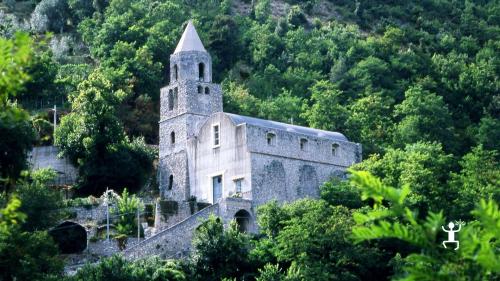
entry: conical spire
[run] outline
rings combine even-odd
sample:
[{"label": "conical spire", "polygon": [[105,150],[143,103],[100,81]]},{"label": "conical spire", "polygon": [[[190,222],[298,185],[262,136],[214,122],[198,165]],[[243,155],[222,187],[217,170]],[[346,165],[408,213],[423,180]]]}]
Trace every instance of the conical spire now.
[{"label": "conical spire", "polygon": [[186,51],[197,51],[206,52],[206,51],[201,41],[191,20],[188,23],[186,28],[182,35],[182,36],[173,54]]}]

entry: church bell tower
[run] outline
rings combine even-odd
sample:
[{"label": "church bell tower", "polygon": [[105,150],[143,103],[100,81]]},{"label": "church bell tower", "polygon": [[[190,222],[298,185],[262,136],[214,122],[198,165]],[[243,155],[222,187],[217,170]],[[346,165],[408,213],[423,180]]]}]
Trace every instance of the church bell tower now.
[{"label": "church bell tower", "polygon": [[170,57],[170,81],[169,85],[161,89],[161,96],[159,131],[160,136],[159,151],[159,183],[160,193],[163,199],[181,201],[190,199],[190,173],[194,168],[190,159],[194,150],[189,141],[196,136],[200,126],[210,115],[216,112],[222,112],[222,92],[219,84],[212,83],[212,62],[210,54],[206,51],[191,21],[189,21],[174,52]]}]

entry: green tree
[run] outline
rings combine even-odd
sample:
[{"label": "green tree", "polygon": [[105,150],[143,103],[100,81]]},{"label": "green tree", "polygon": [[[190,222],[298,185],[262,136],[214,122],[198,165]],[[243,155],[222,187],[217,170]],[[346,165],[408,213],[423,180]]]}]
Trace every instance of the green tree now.
[{"label": "green tree", "polygon": [[333,131],[343,131],[345,128],[345,124],[348,117],[348,110],[341,103],[342,92],[335,87],[335,85],[327,81],[322,80],[317,82],[315,85],[311,87],[311,100],[312,104],[310,107],[306,107],[302,114],[303,118],[307,120],[309,125],[316,128]]},{"label": "green tree", "polygon": [[[407,256],[403,258],[403,265],[396,274],[395,280],[500,280],[500,254],[498,250],[500,234],[500,212],[497,204],[492,201],[481,200],[472,213],[476,220],[469,223],[462,227],[460,234],[460,245],[457,251],[443,248],[441,244],[445,239],[441,228],[446,222],[442,212],[429,212],[424,218],[419,218],[416,210],[409,207],[407,197],[411,191],[409,184],[400,190],[384,184],[377,178],[366,172],[353,172],[351,179],[354,185],[360,189],[363,199],[370,199],[374,202],[372,210],[354,213],[357,226],[353,228],[352,235],[356,242],[393,238],[413,246],[414,250]],[[448,245],[452,247],[457,245]]]},{"label": "green tree", "polygon": [[401,119],[396,126],[394,139],[395,145],[413,143],[420,141],[437,141],[443,143],[449,149],[454,147],[454,140],[452,130],[452,123],[451,116],[445,103],[442,98],[424,89],[420,86],[416,86],[409,89],[405,92],[405,100],[400,104],[395,106],[395,117]]},{"label": "green tree", "polygon": [[29,179],[20,182],[17,187],[16,191],[20,199],[23,203],[19,210],[28,216],[21,229],[28,231],[45,230],[55,225],[63,218],[64,213],[61,209],[63,206],[63,199],[60,191],[49,187],[48,183],[56,178],[56,171],[49,169],[42,169],[32,172]]},{"label": "green tree", "polygon": [[[348,209],[343,206],[333,206],[322,200],[303,199],[280,207],[273,203],[269,206],[265,205],[259,209],[259,225],[266,237],[260,239],[251,255],[260,262],[276,264],[276,262],[288,269],[296,272],[300,280],[359,280],[371,275],[372,277],[387,274],[384,270],[382,255],[374,248],[366,245],[362,246],[356,246],[352,244],[348,237],[354,222]],[[271,253],[276,260],[269,259],[266,252]],[[276,276],[276,270],[272,269],[273,275]],[[271,273],[269,267],[266,274]]]},{"label": "green tree", "polygon": [[222,84],[223,88],[224,98],[223,100],[224,104],[224,110],[227,112],[235,113],[248,116],[254,116],[258,115],[261,104],[261,100],[250,94],[247,88],[235,82],[229,81]]},{"label": "green tree", "polygon": [[58,250],[51,237],[45,232],[22,232],[21,227],[27,216],[20,212],[21,202],[17,197],[13,196],[4,208],[0,209],[0,280],[44,280],[45,278],[57,276],[62,273],[63,265],[62,261],[58,256]]},{"label": "green tree", "polygon": [[114,90],[112,85],[99,70],[96,70],[83,82],[78,87],[78,95],[72,99],[72,112],[61,119],[61,123],[56,132],[56,143],[61,149],[62,153],[68,157],[73,163],[79,166],[80,181],[78,184],[80,193],[100,195],[108,187],[118,190],[126,186],[134,190],[138,188],[144,183],[152,169],[152,162],[154,155],[154,151],[146,146],[143,139],[136,139],[130,142],[124,133],[123,128],[116,115],[118,104],[127,96],[123,90]]},{"label": "green tree", "polygon": [[267,20],[271,13],[270,6],[270,0],[262,0],[258,1],[254,8],[255,12],[255,16],[257,20],[261,22],[265,22]]},{"label": "green tree", "polygon": [[291,26],[296,27],[307,24],[307,20],[302,10],[299,5],[295,5],[291,7],[290,8],[287,15],[287,21]]},{"label": "green tree", "polygon": [[218,15],[212,22],[208,34],[207,47],[211,52],[213,60],[213,77],[215,81],[220,80],[224,71],[230,69],[238,59],[240,55],[241,45],[240,47],[238,25],[232,17],[225,15]]},{"label": "green tree", "polygon": [[195,280],[220,280],[223,278],[241,278],[249,269],[249,241],[247,235],[239,232],[238,227],[235,221],[231,222],[228,229],[224,231],[224,225],[220,218],[211,215],[207,220],[202,223],[196,230],[194,235],[193,242],[192,265],[194,269]]},{"label": "green tree", "polygon": [[292,95],[289,91],[284,90],[281,94],[274,98],[272,98],[262,101],[259,114],[260,117],[281,122],[290,123],[301,124],[300,113],[301,108],[302,104],[302,99],[298,97]]},{"label": "green tree", "polygon": [[479,123],[479,127],[477,131],[476,140],[477,138],[477,143],[482,145],[487,149],[499,151],[500,149],[500,143],[496,140],[500,139],[500,125],[499,118],[495,118],[488,116],[484,116]]},{"label": "green tree", "polygon": [[364,205],[360,198],[360,194],[358,190],[351,186],[349,182],[345,180],[341,180],[336,178],[332,178],[332,179],[325,183],[320,187],[321,193],[321,199],[325,200],[329,205],[336,206],[340,205],[350,209],[359,209]]},{"label": "green tree", "polygon": [[103,259],[98,264],[88,264],[84,266],[73,276],[65,278],[69,281],[145,281],[149,280],[154,281],[183,281],[187,280],[182,268],[180,264],[173,260],[167,261],[156,258],[150,258],[134,262],[128,261],[119,255],[115,255],[111,257]]},{"label": "green tree", "polygon": [[384,156],[374,155],[362,162],[354,166],[354,169],[367,171],[381,178],[384,184],[391,186],[402,187],[406,185],[412,186],[412,192],[408,198],[414,208],[419,210],[423,215],[430,210],[436,211],[441,209],[448,210],[452,209],[451,201],[456,197],[456,193],[447,187],[447,182],[449,178],[449,172],[452,167],[452,155],[444,152],[441,145],[437,143],[420,143],[409,144],[403,149],[388,149]]},{"label": "green tree", "polygon": [[459,173],[452,173],[450,185],[452,189],[456,191],[458,195],[454,202],[454,218],[464,220],[471,218],[471,213],[479,199],[493,199],[500,205],[500,191],[498,188],[500,185],[500,166],[498,163],[498,155],[497,151],[492,151],[486,150],[481,146],[477,146],[470,152],[464,156],[460,162],[461,169]]},{"label": "green tree", "polygon": [[125,188],[121,195],[116,201],[116,205],[110,212],[119,218],[116,220],[117,230],[121,235],[125,235],[129,236],[137,233],[137,212],[141,212],[144,210],[144,206],[140,199],[134,195],[130,195]]},{"label": "green tree", "polygon": [[388,146],[392,141],[392,130],[393,122],[390,117],[391,111],[392,99],[384,97],[382,93],[375,93],[359,99],[358,99],[349,105],[346,127],[346,132],[349,137],[363,145],[363,154],[368,156],[373,153],[382,153],[384,148]]},{"label": "green tree", "polygon": [[11,101],[21,90],[25,82],[29,80],[29,75],[25,72],[33,53],[32,46],[32,41],[27,34],[21,33],[16,33],[13,39],[8,39],[0,38],[0,74],[0,112],[0,152],[0,186],[3,191],[7,190],[11,188],[23,169],[27,169],[27,153],[31,150],[35,137],[28,113]]}]

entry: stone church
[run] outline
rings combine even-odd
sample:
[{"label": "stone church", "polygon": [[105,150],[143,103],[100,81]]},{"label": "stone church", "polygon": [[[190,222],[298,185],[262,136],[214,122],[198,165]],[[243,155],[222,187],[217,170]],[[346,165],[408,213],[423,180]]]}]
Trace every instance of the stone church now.
[{"label": "stone church", "polygon": [[[222,218],[225,224],[235,218],[242,231],[256,232],[255,217],[256,207],[274,199],[280,202],[287,202],[306,197],[318,197],[320,185],[334,176],[343,177],[346,169],[353,164],[361,160],[361,145],[350,141],[340,133],[321,130],[223,112],[221,85],[212,82],[212,58],[204,47],[193,25],[189,22],[174,52],[170,57],[170,84],[161,89],[159,162],[158,173],[161,202],[157,205],[155,222],[156,234],[134,247],[126,251],[125,256],[132,258],[144,257],[145,253],[167,256],[182,255],[189,251],[192,233],[202,219],[213,213]],[[170,206],[160,209],[159,205]]]},{"label": "stone church", "polygon": [[252,208],[274,199],[281,201],[290,201],[308,196],[316,198],[319,194],[319,186],[333,176],[342,175],[347,167],[361,160],[361,145],[349,141],[340,133],[309,128],[223,112],[222,93],[220,85],[212,82],[212,63],[210,55],[204,47],[192,23],[189,22],[174,52],[170,58],[170,84],[161,90],[160,149],[160,189],[163,198],[185,202],[194,196],[199,201],[213,204],[227,197],[240,198],[250,201]]}]

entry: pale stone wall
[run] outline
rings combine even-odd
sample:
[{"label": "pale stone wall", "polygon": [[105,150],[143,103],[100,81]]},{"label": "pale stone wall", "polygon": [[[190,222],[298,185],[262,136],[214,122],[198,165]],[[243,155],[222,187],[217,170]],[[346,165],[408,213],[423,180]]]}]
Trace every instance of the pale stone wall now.
[{"label": "pale stone wall", "polygon": [[[246,148],[246,134],[244,126],[235,126],[227,116],[223,113],[215,113],[204,124],[200,130],[197,138],[190,142],[190,151],[194,151],[193,156],[193,178],[191,194],[195,196],[198,201],[213,203],[212,177],[222,175],[222,197],[230,197],[236,193],[234,180],[238,179],[242,179],[242,192],[247,195],[251,188],[250,163],[250,155]],[[219,131],[220,145],[216,147],[213,144],[213,125],[219,125]]]},{"label": "pale stone wall", "polygon": [[[284,131],[271,129],[250,125],[246,125],[247,129],[248,150],[253,153],[278,156],[293,159],[298,159],[316,163],[327,164],[343,167],[348,167],[355,163],[360,161],[361,154],[359,145],[355,143],[339,139],[334,140],[327,138],[314,137],[290,131]],[[268,145],[266,137],[268,132],[276,134],[274,145]],[[300,139],[306,139],[307,143],[302,151],[300,147]],[[332,144],[339,144],[334,156],[332,152]]]},{"label": "pale stone wall", "polygon": [[28,161],[32,169],[35,170],[43,168],[51,168],[57,172],[57,176],[53,184],[62,185],[71,185],[75,183],[78,175],[77,169],[70,163],[68,159],[62,158],[57,157],[59,150],[56,146],[42,146],[40,147],[34,147],[32,151],[28,155]]}]

